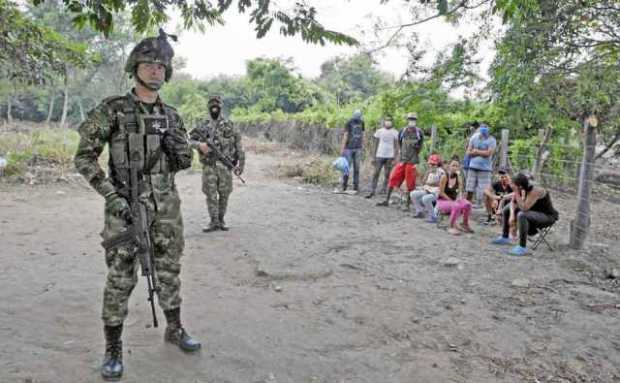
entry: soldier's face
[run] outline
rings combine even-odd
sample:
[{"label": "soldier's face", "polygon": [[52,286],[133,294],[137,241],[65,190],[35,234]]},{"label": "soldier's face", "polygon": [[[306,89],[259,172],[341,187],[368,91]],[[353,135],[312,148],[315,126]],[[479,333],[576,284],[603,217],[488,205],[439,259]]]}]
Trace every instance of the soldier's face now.
[{"label": "soldier's face", "polygon": [[165,79],[165,65],[158,63],[139,63],[137,70],[137,74],[140,78],[140,79],[151,87],[155,89],[159,89],[163,83]]}]

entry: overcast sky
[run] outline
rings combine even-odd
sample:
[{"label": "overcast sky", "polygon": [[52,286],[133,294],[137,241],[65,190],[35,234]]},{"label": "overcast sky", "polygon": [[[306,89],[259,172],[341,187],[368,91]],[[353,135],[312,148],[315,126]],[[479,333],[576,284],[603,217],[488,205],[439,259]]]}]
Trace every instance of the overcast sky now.
[{"label": "overcast sky", "polygon": [[[239,14],[233,8],[224,15],[226,24],[222,26],[208,27],[205,33],[186,31],[180,34],[180,39],[175,45],[176,54],[187,59],[186,71],[196,78],[203,79],[220,74],[235,75],[245,74],[245,61],[258,57],[292,57],[299,72],[305,77],[317,77],[320,72],[320,65],[327,60],[338,55],[354,55],[359,48],[327,44],[323,46],[304,43],[299,37],[284,37],[280,35],[276,24],[264,38],[256,39],[253,27],[248,20],[248,14]],[[316,6],[318,11],[318,19],[326,28],[348,34],[362,41],[368,41],[370,37],[362,35],[361,31],[370,31],[377,17],[383,18],[389,26],[412,20],[403,1],[395,0],[383,5],[377,0],[313,0],[312,4]],[[464,27],[456,28],[440,20],[435,20],[413,28],[420,33],[422,47],[429,52],[425,60],[427,64],[432,63],[435,53],[457,41],[458,35],[472,32]],[[407,63],[406,52],[391,49],[385,51],[378,61],[381,69],[399,76],[405,71]],[[494,53],[486,47],[481,55],[486,59],[481,69],[485,71]],[[174,30],[179,18],[175,17],[168,25],[168,29]],[[287,0],[276,2],[282,7],[295,3]]]}]

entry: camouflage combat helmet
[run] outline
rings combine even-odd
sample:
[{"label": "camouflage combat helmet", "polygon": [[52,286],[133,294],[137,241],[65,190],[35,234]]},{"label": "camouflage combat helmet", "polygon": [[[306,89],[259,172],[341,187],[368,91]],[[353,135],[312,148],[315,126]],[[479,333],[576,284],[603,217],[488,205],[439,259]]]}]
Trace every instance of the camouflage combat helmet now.
[{"label": "camouflage combat helmet", "polygon": [[216,95],[217,96],[211,96],[208,101],[207,107],[210,108],[213,106],[218,106],[221,108],[223,103],[221,97]]},{"label": "camouflage combat helmet", "polygon": [[160,28],[158,37],[152,37],[146,38],[137,44],[131,52],[127,60],[125,67],[125,72],[130,73],[131,75],[135,74],[138,63],[161,63],[166,67],[165,80],[168,82],[172,75],[172,60],[174,53],[172,46],[168,42],[167,37],[171,37],[176,42],[176,36],[167,34]]}]

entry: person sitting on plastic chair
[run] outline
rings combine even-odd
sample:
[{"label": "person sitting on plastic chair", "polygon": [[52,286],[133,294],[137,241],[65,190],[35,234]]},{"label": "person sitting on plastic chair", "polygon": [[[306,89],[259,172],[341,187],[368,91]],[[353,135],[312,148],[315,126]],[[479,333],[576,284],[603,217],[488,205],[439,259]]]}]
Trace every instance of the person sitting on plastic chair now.
[{"label": "person sitting on plastic chair", "polygon": [[421,189],[413,191],[410,194],[415,207],[416,212],[413,218],[424,218],[426,211],[427,221],[432,223],[436,222],[436,217],[434,213],[434,206],[439,190],[439,185],[441,178],[445,173],[441,167],[442,161],[439,154],[432,154],[428,160],[428,169],[423,178],[423,185]]},{"label": "person sitting on plastic chair", "polygon": [[527,254],[527,239],[528,235],[534,235],[540,230],[552,226],[559,218],[559,214],[553,206],[549,192],[544,188],[533,185],[525,174],[519,173],[512,178],[515,189],[510,205],[503,208],[502,231],[502,235],[491,242],[494,244],[501,245],[508,245],[513,243],[509,238],[509,234],[511,223],[516,224],[519,240],[519,244],[513,247],[509,252],[510,255],[521,256]]}]

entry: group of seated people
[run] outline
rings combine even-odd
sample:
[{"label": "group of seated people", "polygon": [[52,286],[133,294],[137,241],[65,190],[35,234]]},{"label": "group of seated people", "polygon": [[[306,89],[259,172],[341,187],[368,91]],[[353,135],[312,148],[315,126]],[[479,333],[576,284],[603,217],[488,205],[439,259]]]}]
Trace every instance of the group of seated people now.
[{"label": "group of seated people", "polygon": [[[484,191],[483,197],[488,216],[484,224],[500,224],[503,232],[491,243],[499,245],[510,245],[518,241],[508,254],[520,256],[527,253],[527,236],[536,234],[538,230],[553,225],[559,218],[558,212],[554,209],[549,192],[544,188],[534,185],[528,176],[523,173],[519,173],[511,177],[507,169],[499,169],[496,182],[491,183]],[[425,218],[430,223],[436,223],[440,214],[449,215],[448,234],[457,235],[464,233],[473,233],[470,223],[472,204],[466,197],[465,186],[458,157],[454,157],[444,165],[439,154],[432,154],[428,160],[428,168],[422,179],[422,187],[411,192],[411,199],[415,207],[415,218]],[[457,222],[462,216],[462,224]]]}]

